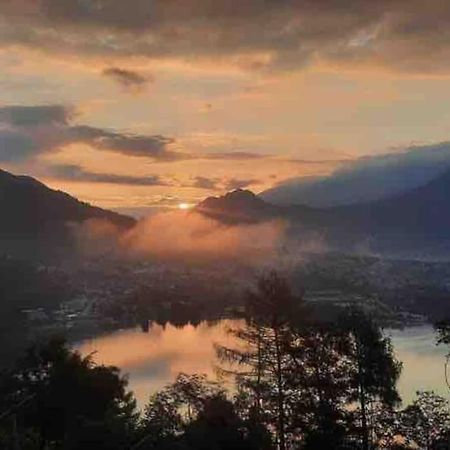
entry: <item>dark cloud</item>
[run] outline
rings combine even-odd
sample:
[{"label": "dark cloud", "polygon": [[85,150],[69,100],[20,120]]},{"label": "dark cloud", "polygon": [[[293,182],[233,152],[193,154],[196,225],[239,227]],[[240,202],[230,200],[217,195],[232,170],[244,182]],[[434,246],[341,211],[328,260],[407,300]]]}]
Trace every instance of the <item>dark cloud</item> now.
[{"label": "dark cloud", "polygon": [[182,187],[190,187],[207,190],[214,191],[232,191],[232,190],[245,188],[251,185],[260,183],[260,181],[255,179],[247,179],[227,178],[229,177],[222,178],[214,177],[198,176],[193,178],[191,182],[186,184],[183,184]]},{"label": "dark cloud", "polygon": [[67,124],[74,114],[71,108],[67,108],[59,105],[23,106],[17,106],[13,105],[0,107],[0,161],[8,162],[21,161],[51,150],[66,141],[65,130],[68,126]]},{"label": "dark cloud", "polygon": [[100,148],[134,156],[150,157],[161,160],[172,160],[189,159],[190,156],[168,150],[167,146],[175,141],[173,139],[158,135],[154,136],[130,135],[113,133],[113,135],[107,134],[94,141],[93,145]]},{"label": "dark cloud", "polygon": [[140,135],[125,133],[114,132],[103,129],[87,126],[72,126],[68,131],[70,138],[75,142],[83,142],[101,150],[106,150],[130,156],[147,157],[165,161],[172,161],[177,160],[190,159],[190,155],[169,150],[169,145],[175,143],[174,139],[159,135]]},{"label": "dark cloud", "polygon": [[79,55],[94,55],[131,57],[138,56],[153,58],[180,58],[186,61],[200,62],[202,58],[223,60],[252,70],[271,69],[284,70],[298,69],[316,61],[335,62],[342,64],[367,64],[417,72],[448,72],[450,68],[450,4],[441,0],[345,0],[248,0],[241,2],[226,0],[127,0],[25,0],[17,1],[7,0],[0,3],[0,42],[4,45],[18,44],[54,52],[69,52]]},{"label": "dark cloud", "polygon": [[109,151],[129,156],[151,158],[157,161],[169,162],[196,159],[223,160],[239,160],[265,158],[264,155],[242,152],[206,153],[191,154],[174,150],[175,139],[160,135],[142,135],[123,132],[118,132],[86,125],[73,124],[73,119],[76,115],[72,108],[59,105],[48,106],[8,106],[0,107],[0,161],[9,162],[25,160],[44,153],[55,151],[68,144],[83,143],[100,150]]},{"label": "dark cloud", "polygon": [[204,159],[215,160],[215,159],[220,160],[245,160],[260,159],[264,159],[270,156],[270,155],[256,153],[237,151],[232,151],[228,152],[216,152],[204,153],[197,156]]},{"label": "dark cloud", "polygon": [[321,166],[338,165],[342,164],[347,163],[351,160],[351,158],[333,159],[329,159],[315,160],[295,158],[291,158],[289,159],[285,159],[282,161],[288,162],[292,164],[304,165],[317,166]]},{"label": "dark cloud", "polygon": [[123,69],[116,67],[111,67],[103,70],[102,74],[107,77],[110,78],[117,83],[123,88],[128,91],[134,92],[138,92],[143,90],[147,84],[154,81],[152,77],[145,76],[135,71]]},{"label": "dark cloud", "polygon": [[60,179],[83,182],[105,183],[142,186],[170,186],[170,183],[155,175],[145,177],[135,176],[121,175],[110,173],[101,173],[88,171],[77,165],[54,165],[49,168],[50,175]]},{"label": "dark cloud", "polygon": [[219,189],[219,185],[220,179],[216,178],[210,178],[202,176],[198,176],[196,177],[195,177],[190,187],[199,188],[197,189],[213,190],[217,190]]},{"label": "dark cloud", "polygon": [[45,105],[29,107],[30,106],[14,106],[8,106],[0,107],[0,123],[7,124],[13,126],[26,126],[53,125],[65,125],[71,120],[74,114],[73,109],[60,105]]},{"label": "dark cloud", "polygon": [[261,183],[260,182],[260,181],[256,179],[241,179],[231,178],[233,179],[229,179],[225,182],[224,187],[226,191],[231,191],[233,190],[246,188],[252,185]]},{"label": "dark cloud", "polygon": [[0,161],[5,162],[10,162],[21,161],[35,155],[39,150],[38,146],[36,146],[32,139],[28,136],[19,131],[11,130],[0,127]]},{"label": "dark cloud", "polygon": [[159,135],[139,135],[128,133],[117,132],[89,126],[71,124],[75,112],[70,108],[58,105],[50,106],[6,106],[0,108],[0,161],[21,161],[41,154],[59,150],[62,146],[75,143],[84,143],[100,150],[106,150],[130,156],[146,157],[162,161],[172,161],[190,159],[190,155],[174,151],[169,148],[175,141],[171,138]]}]

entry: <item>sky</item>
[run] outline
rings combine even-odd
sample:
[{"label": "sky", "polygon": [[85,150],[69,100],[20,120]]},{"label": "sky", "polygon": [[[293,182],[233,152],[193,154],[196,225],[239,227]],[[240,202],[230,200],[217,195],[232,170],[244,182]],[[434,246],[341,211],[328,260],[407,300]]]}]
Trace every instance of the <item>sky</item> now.
[{"label": "sky", "polygon": [[237,188],[249,188],[258,193],[289,179],[328,175],[360,158],[376,157],[416,146],[425,148],[450,141],[450,5],[445,0],[378,0],[374,2],[363,0],[87,0],[0,0],[0,168],[34,176],[51,186],[68,192],[85,201],[108,208],[172,207],[184,203],[190,203]]}]

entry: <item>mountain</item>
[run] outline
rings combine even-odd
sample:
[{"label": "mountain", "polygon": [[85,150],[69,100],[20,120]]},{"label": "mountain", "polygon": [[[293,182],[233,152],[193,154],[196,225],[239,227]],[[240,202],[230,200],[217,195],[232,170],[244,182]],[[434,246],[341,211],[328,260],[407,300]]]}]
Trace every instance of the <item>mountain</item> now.
[{"label": "mountain", "polygon": [[78,224],[90,219],[99,219],[107,221],[121,229],[125,229],[133,226],[135,222],[132,218],[99,208],[80,201],[64,192],[54,190],[49,188],[34,178],[23,176],[17,176],[0,169],[0,209],[1,213],[0,230],[0,251],[24,254],[37,250],[45,252],[52,248],[69,246],[71,237],[70,224]]},{"label": "mountain", "polygon": [[342,161],[336,170],[327,176],[315,177],[305,177],[288,179],[261,193],[261,198],[273,204],[284,205],[298,204],[321,208],[367,203],[380,200],[404,193],[416,188],[427,184],[450,169],[450,142],[443,142],[438,144],[419,146],[413,146],[398,152],[363,157],[354,160]]},{"label": "mountain", "polygon": [[268,203],[261,199],[252,192],[248,190],[238,189],[228,193],[221,197],[209,197],[200,203],[195,207],[196,211],[225,223],[253,223],[268,219],[272,216],[282,215],[282,209],[274,205]]},{"label": "mountain", "polygon": [[299,205],[289,206],[281,206],[272,204],[262,199],[249,190],[238,189],[219,197],[208,197],[196,206],[196,210],[202,214],[228,224],[250,223],[265,221],[278,218],[287,219],[294,223],[308,225],[312,227],[324,223],[325,216],[329,216],[328,211]]},{"label": "mountain", "polygon": [[296,237],[301,236],[308,240],[312,234],[320,234],[332,248],[349,251],[363,245],[369,246],[372,251],[387,252],[435,252],[450,254],[450,170],[425,185],[386,199],[354,205],[329,208],[314,208],[306,206],[284,206],[272,205],[248,191],[235,191],[219,198],[212,197],[199,204],[197,209],[202,213],[228,223],[246,223],[281,218],[289,223],[289,234]]},{"label": "mountain", "polygon": [[[448,171],[425,185],[395,196],[375,202],[345,207],[335,208],[333,213],[347,220],[347,225],[352,228],[357,227],[369,230],[374,233],[390,233],[423,236],[432,239],[450,239],[450,171]],[[350,226],[350,220],[354,225]]]}]

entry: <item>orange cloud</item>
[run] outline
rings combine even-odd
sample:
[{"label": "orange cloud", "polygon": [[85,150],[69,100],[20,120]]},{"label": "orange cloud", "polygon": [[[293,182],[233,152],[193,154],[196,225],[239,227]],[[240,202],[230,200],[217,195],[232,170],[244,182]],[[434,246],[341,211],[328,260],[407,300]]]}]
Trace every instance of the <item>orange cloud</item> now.
[{"label": "orange cloud", "polygon": [[257,261],[273,253],[280,244],[284,234],[284,224],[280,221],[274,221],[257,224],[237,226],[226,226],[195,212],[174,211],[157,214],[142,221],[122,239],[121,244],[125,252],[130,256],[151,258],[200,261],[214,259],[226,259],[253,260]]}]

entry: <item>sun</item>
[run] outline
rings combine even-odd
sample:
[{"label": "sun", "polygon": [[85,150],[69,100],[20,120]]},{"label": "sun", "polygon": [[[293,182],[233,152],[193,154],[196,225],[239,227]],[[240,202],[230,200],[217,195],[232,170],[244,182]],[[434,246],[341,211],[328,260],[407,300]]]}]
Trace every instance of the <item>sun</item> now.
[{"label": "sun", "polygon": [[178,204],[178,209],[183,210],[187,210],[191,208],[191,205],[187,203],[182,203]]}]

